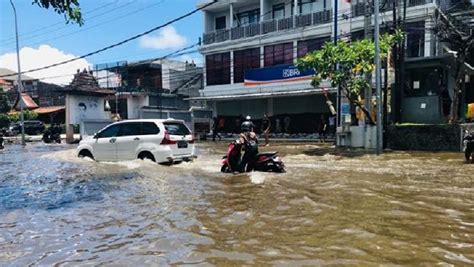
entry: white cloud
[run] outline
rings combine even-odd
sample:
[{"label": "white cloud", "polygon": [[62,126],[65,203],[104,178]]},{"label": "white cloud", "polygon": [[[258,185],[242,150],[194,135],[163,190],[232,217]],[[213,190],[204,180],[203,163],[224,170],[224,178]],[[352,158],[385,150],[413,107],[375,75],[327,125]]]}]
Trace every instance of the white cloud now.
[{"label": "white cloud", "polygon": [[183,36],[178,33],[175,28],[171,26],[167,26],[160,30],[157,35],[146,35],[140,38],[140,46],[145,48],[162,49],[174,49],[183,47],[187,43],[187,39]]},{"label": "white cloud", "polygon": [[[40,45],[37,49],[29,47],[25,47],[20,50],[21,66],[22,71],[25,71],[57,63],[77,57],[76,56],[59,50],[48,45]],[[89,68],[90,64],[84,59],[80,59],[73,62],[43,70],[33,72],[25,74],[26,75],[34,78],[38,78],[45,82],[66,85],[72,81],[73,75],[79,69]],[[0,67],[9,69],[15,71],[17,70],[17,64],[16,53],[7,53],[0,56]],[[46,78],[48,77],[56,77],[54,78]]]}]

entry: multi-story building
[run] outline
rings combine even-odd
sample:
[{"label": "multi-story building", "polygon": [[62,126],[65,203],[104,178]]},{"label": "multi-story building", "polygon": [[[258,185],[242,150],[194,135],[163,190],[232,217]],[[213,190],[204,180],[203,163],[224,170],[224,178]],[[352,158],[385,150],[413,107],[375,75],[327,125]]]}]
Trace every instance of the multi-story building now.
[{"label": "multi-story building", "polygon": [[[214,110],[214,115],[224,117],[230,128],[234,127],[233,122],[237,116],[247,114],[258,120],[265,114],[279,120],[290,116],[292,132],[314,132],[321,114],[328,116],[330,111],[326,103],[325,92],[329,92],[329,97],[334,103],[337,90],[324,83],[321,88],[313,88],[310,84],[311,72],[299,72],[294,66],[296,59],[334,39],[334,0],[220,0],[204,9],[204,31],[200,51],[205,58],[204,75],[204,87],[198,99],[205,100]],[[452,87],[453,82],[447,74],[446,57],[431,31],[434,11],[443,3],[443,9],[451,1],[429,0],[406,0],[406,12],[402,11],[403,1],[399,1],[397,14],[406,13],[405,23],[407,35],[405,86],[399,100],[399,109],[403,111],[402,120],[407,121],[437,122],[441,119],[439,88],[442,83]],[[373,31],[373,19],[366,20],[367,8],[365,0],[338,0],[337,20],[337,37],[347,40],[361,39],[366,36],[366,32]],[[380,14],[381,32],[386,31],[393,22],[393,0],[381,1]],[[203,0],[198,2],[199,8],[213,0]]]}]

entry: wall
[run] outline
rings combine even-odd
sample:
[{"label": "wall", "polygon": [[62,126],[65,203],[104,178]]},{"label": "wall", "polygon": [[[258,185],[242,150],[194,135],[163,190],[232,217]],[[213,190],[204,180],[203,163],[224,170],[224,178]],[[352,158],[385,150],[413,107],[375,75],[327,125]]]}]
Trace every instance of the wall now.
[{"label": "wall", "polygon": [[388,127],[385,137],[387,141],[387,145],[390,149],[399,150],[414,150],[437,151],[459,151],[460,145],[460,130],[459,125],[394,125]]},{"label": "wall", "polygon": [[68,95],[68,100],[66,104],[66,118],[70,119],[66,122],[69,124],[79,124],[83,121],[88,120],[99,120],[110,119],[109,112],[104,111],[105,97],[87,96]]},{"label": "wall", "polygon": [[140,108],[144,106],[148,106],[149,104],[149,97],[147,96],[133,96],[127,98],[127,105],[128,119],[138,119],[140,115],[139,112]]},{"label": "wall", "polygon": [[[403,122],[422,123],[438,123],[442,122],[441,110],[438,96],[424,96],[422,97],[405,97],[402,102],[402,111],[401,113]],[[425,108],[422,108],[423,103],[425,104]]]}]

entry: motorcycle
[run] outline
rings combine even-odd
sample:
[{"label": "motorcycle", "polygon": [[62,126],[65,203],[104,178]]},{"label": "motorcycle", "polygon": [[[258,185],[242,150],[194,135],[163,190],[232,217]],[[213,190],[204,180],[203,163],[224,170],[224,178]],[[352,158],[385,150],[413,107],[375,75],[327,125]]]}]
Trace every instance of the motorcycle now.
[{"label": "motorcycle", "polygon": [[55,129],[49,129],[44,132],[42,137],[42,141],[47,144],[53,143],[57,143],[60,144],[61,142],[60,133],[61,132]]},{"label": "motorcycle", "polygon": [[464,151],[466,162],[474,163],[474,132],[470,132],[467,130],[465,130],[464,133],[463,141],[464,143]]},{"label": "motorcycle", "polygon": [[[269,172],[276,172],[280,173],[285,172],[285,168],[284,164],[281,159],[278,155],[278,152],[261,152],[252,157],[245,168],[246,172],[254,171]],[[241,160],[241,150],[242,146],[239,142],[233,141],[235,142],[230,143],[226,154],[222,159],[222,163],[221,172],[227,173],[238,172],[242,171],[239,167]]]}]

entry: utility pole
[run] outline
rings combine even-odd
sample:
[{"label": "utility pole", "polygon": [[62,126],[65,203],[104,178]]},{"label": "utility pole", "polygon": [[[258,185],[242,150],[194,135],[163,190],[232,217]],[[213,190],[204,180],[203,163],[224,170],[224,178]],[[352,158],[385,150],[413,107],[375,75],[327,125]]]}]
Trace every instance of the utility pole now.
[{"label": "utility pole", "polygon": [[[336,126],[342,126],[341,107],[341,89],[339,85],[337,88],[336,104],[337,108],[336,114]],[[338,1],[340,0],[334,0],[334,44],[337,45],[338,33],[338,6]]]},{"label": "utility pole", "polygon": [[16,9],[12,1],[13,0],[10,0],[10,2],[14,12],[15,26],[16,43],[17,57],[17,71],[18,79],[17,77],[18,83],[18,89],[17,87],[18,92],[20,108],[21,116],[21,142],[24,147],[26,145],[25,138],[24,120],[24,116],[23,105],[24,105],[22,95],[23,90],[23,86],[21,78],[21,72],[20,57],[19,44],[18,33],[17,16]]},{"label": "utility pole", "polygon": [[375,61],[376,69],[375,67],[376,89],[376,100],[377,114],[376,118],[377,144],[376,149],[377,147],[377,155],[381,155],[382,151],[383,138],[382,133],[382,114],[381,91],[381,73],[380,66],[381,68],[380,57],[380,47],[379,41],[380,37],[379,28],[379,0],[374,0],[374,16],[375,36],[374,35],[375,42]]},{"label": "utility pole", "polygon": [[[367,0],[364,7],[364,35],[365,39],[369,40],[373,37],[371,29],[372,16],[373,4],[371,0]],[[365,90],[364,94],[365,106],[366,108],[369,112],[370,113],[372,109],[371,103],[372,97],[372,76],[369,72],[365,77],[369,84],[370,84],[370,88]]]}]

